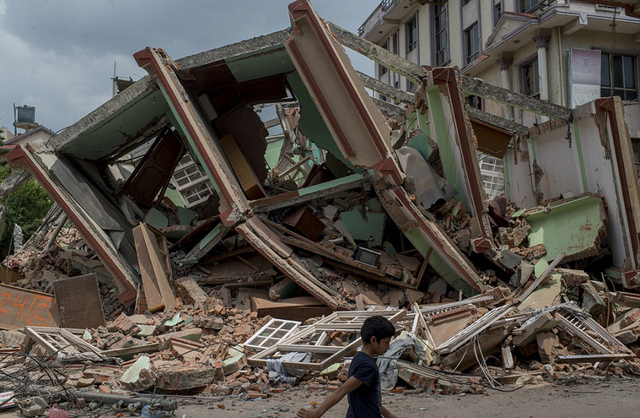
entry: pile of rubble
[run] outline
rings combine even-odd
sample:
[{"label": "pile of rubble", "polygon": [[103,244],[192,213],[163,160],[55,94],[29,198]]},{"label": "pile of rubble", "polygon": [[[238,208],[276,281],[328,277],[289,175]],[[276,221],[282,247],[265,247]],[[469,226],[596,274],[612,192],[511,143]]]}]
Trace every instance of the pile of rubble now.
[{"label": "pile of rubble", "polygon": [[[176,402],[148,395],[235,395],[250,399],[264,398],[300,383],[333,388],[345,380],[350,358],[360,347],[359,329],[370,315],[386,315],[399,330],[388,352],[378,360],[384,390],[480,393],[503,384],[607,379],[637,374],[640,327],[640,298],[637,294],[640,195],[621,101],[611,98],[572,111],[460,76],[455,68],[420,68],[319,18],[305,0],[291,4],[292,29],[174,61],[163,50],[146,48],[134,57],[149,73],[91,114],[45,143],[9,145],[8,161],[35,176],[56,202],[38,232],[17,252],[3,261],[0,307],[0,385],[24,410],[57,401],[117,404],[134,411],[148,404],[171,410]],[[398,91],[354,71],[339,42],[410,78],[418,86],[414,95]],[[479,94],[552,118],[531,128],[464,105],[464,94]],[[502,161],[508,176],[503,196],[487,200],[478,161],[478,150]],[[579,152],[566,143],[567,128],[581,131]],[[570,172],[554,163],[558,155],[578,168]],[[365,85],[396,103],[369,98]],[[277,117],[263,121],[260,116],[270,103]]]}]

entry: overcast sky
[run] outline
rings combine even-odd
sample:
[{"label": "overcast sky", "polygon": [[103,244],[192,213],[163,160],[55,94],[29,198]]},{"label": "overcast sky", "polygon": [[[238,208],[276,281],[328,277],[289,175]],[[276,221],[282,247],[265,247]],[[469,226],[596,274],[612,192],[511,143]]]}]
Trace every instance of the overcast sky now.
[{"label": "overcast sky", "polygon": [[[13,104],[36,106],[36,122],[56,132],[71,125],[103,103],[111,97],[111,79],[117,61],[117,76],[137,80],[146,73],[136,65],[131,55],[147,46],[163,48],[175,59],[289,27],[288,4],[291,0],[0,0],[0,126],[7,126],[13,131]],[[316,0],[312,3],[321,17],[355,33],[358,28],[376,7],[381,0]],[[357,69],[370,74],[374,71],[371,61],[352,58]]]}]

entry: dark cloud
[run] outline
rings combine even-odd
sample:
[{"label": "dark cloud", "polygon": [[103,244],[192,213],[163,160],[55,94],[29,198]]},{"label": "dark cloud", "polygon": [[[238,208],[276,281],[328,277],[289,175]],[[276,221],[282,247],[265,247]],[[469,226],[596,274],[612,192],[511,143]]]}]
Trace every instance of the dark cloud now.
[{"label": "dark cloud", "polygon": [[[36,106],[36,121],[54,130],[62,128],[75,122],[110,98],[113,63],[117,61],[118,75],[136,79],[145,74],[133,61],[132,54],[147,46],[162,47],[175,59],[242,40],[280,30],[289,26],[287,6],[290,0],[90,0],[0,0],[0,98],[0,125],[10,126],[13,120],[12,103]],[[377,6],[380,0],[362,0],[347,2],[332,0],[318,0],[313,3],[320,16],[354,32]],[[371,71],[374,66],[365,60],[354,60],[354,66]]]}]

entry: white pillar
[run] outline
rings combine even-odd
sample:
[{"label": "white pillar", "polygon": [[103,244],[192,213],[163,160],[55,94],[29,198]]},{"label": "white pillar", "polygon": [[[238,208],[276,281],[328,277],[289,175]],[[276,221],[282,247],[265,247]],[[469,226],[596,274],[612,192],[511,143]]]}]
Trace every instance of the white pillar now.
[{"label": "white pillar", "polygon": [[[502,87],[508,90],[512,91],[511,84],[511,80],[510,67],[512,63],[513,58],[509,56],[502,56],[497,62],[500,68],[501,74]],[[507,119],[514,120],[514,110],[512,106],[507,106]]]},{"label": "white pillar", "polygon": [[549,86],[547,62],[547,48],[550,38],[550,34],[539,34],[533,38],[537,45],[538,66],[539,80],[539,87],[540,99],[547,101],[549,100]]}]

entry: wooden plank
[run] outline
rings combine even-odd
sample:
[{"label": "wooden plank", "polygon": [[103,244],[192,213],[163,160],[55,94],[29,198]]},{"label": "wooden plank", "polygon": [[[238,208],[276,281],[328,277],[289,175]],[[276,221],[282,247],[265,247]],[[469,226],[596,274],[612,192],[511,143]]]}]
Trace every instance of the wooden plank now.
[{"label": "wooden plank", "polygon": [[163,262],[160,246],[156,237],[144,222],[133,229],[134,238],[141,274],[143,278],[143,284],[149,310],[154,311],[163,307],[172,308],[175,306],[175,296],[169,282],[170,272],[166,271],[168,265],[166,259]]},{"label": "wooden plank", "polygon": [[52,311],[55,305],[55,297],[52,295],[0,284],[0,329],[14,330],[28,326],[57,326],[57,322],[52,315]]},{"label": "wooden plank", "polygon": [[62,327],[87,328],[95,328],[105,325],[105,321],[97,278],[96,274],[89,274],[87,275],[79,276],[57,280],[52,283],[59,314],[59,325]]},{"label": "wooden plank", "polygon": [[155,279],[155,275],[152,269],[150,257],[146,248],[145,239],[143,233],[144,224],[141,223],[139,226],[135,227],[132,231],[134,239],[139,267],[146,301],[148,310],[153,312],[164,308],[164,302],[157,283]]},{"label": "wooden plank", "polygon": [[339,351],[344,347],[340,346],[324,346],[310,345],[306,346],[300,345],[278,344],[277,347],[279,351],[286,352],[297,352],[301,351],[309,353],[329,354],[333,354]]},{"label": "wooden plank", "polygon": [[522,302],[532,293],[537,289],[552,271],[562,260],[565,256],[564,251],[555,258],[543,272],[526,290],[523,294],[519,296],[518,300]]},{"label": "wooden plank", "polygon": [[329,287],[321,281],[314,277],[299,260],[290,255],[294,252],[289,247],[282,243],[278,236],[277,236],[258,219],[255,217],[249,219],[244,223],[235,228],[245,239],[276,267],[313,296],[334,310],[344,306],[344,300],[341,294]]},{"label": "wooden plank", "polygon": [[88,359],[94,361],[99,361],[106,360],[105,356],[101,354],[100,350],[75,335],[67,329],[48,327],[32,327],[26,326],[25,333],[44,348],[50,354],[54,355],[59,359],[67,357],[81,359]]},{"label": "wooden plank", "polygon": [[266,194],[263,189],[260,181],[254,172],[246,157],[232,136],[228,134],[218,140],[235,174],[245,193],[249,199],[254,200],[264,198]]},{"label": "wooden plank", "polygon": [[108,357],[132,357],[136,354],[143,353],[147,353],[157,351],[161,348],[162,343],[158,342],[158,343],[145,344],[131,347],[115,349],[103,351],[102,350],[101,354]]},{"label": "wooden plank", "polygon": [[253,253],[257,250],[250,246],[245,247],[225,253],[215,254],[207,257],[200,260],[200,265],[209,265],[221,261],[225,260],[229,258],[248,253]]}]

